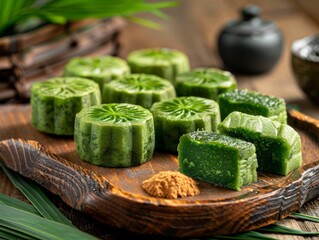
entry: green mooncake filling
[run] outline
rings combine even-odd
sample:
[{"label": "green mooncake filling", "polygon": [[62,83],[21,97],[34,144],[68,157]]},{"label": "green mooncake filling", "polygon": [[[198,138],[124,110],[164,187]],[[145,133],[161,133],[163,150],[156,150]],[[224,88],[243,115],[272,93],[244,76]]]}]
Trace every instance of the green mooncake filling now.
[{"label": "green mooncake filling", "polygon": [[108,83],[104,84],[102,95],[103,103],[128,103],[140,105],[148,109],[150,109],[153,103],[165,100],[176,97],[175,89],[172,83],[169,81],[154,75],[148,74],[132,74],[113,80]]},{"label": "green mooncake filling", "polygon": [[179,97],[155,103],[153,105],[150,110],[153,114],[154,118],[156,142],[156,149],[163,151],[169,151],[167,152],[177,153],[177,146],[179,142],[179,138],[186,133],[201,130],[216,131],[220,120],[219,106],[214,100],[198,97],[189,96],[191,97]]},{"label": "green mooncake filling", "polygon": [[95,82],[86,79],[73,77],[64,77],[60,78],[53,78],[32,84],[31,91],[31,124],[40,131],[58,135],[74,135],[74,125],[75,115],[83,108],[89,107],[101,103],[101,95],[99,87]]},{"label": "green mooncake filling", "polygon": [[262,116],[256,116],[239,112],[232,112],[219,124],[218,129],[220,133],[244,140],[253,143],[256,148],[258,163],[258,171],[266,172],[283,175],[285,175],[302,165],[301,141],[300,137],[296,131],[293,128],[286,124],[282,124],[278,122]]},{"label": "green mooncake filling", "polygon": [[100,56],[98,57],[77,57],[72,59],[65,65],[64,72],[64,76],[74,76],[86,78],[90,79],[98,83],[101,91],[104,83],[116,78],[124,76],[130,73],[130,68],[126,61],[118,57],[110,56]]},{"label": "green mooncake filling", "polygon": [[180,73],[188,71],[190,69],[188,57],[182,52],[176,50],[165,48],[152,48],[148,49],[143,49],[134,51],[129,54],[127,58],[127,61],[131,69],[132,73],[142,73],[153,74],[169,80],[174,82],[176,76]]},{"label": "green mooncake filling", "polygon": [[221,117],[222,120],[227,117],[227,115],[234,111],[237,111],[253,115],[260,115],[285,124],[287,121],[286,105],[284,99],[273,96],[265,95],[258,92],[244,89],[235,89],[230,91],[220,94],[218,98],[218,104],[220,105]]},{"label": "green mooncake filling", "polygon": [[153,116],[149,110],[137,105],[122,103],[114,103],[112,104],[103,104],[83,109],[76,115],[75,122],[74,138],[76,149],[81,159],[92,164],[110,167],[127,167],[139,165],[151,159],[154,151],[155,141]]},{"label": "green mooncake filling", "polygon": [[255,146],[251,143],[227,136],[207,131],[197,131],[185,134],[180,138],[180,142],[178,146],[178,151],[179,171],[191,177],[232,189],[236,190],[240,190],[242,186],[248,185],[257,180],[257,173],[256,169],[258,165],[255,150]]},{"label": "green mooncake filling", "polygon": [[237,83],[233,75],[229,72],[214,68],[197,68],[197,69],[177,75],[175,82],[175,86],[176,90],[178,96],[197,96],[217,100],[218,95],[220,94],[237,88]]}]

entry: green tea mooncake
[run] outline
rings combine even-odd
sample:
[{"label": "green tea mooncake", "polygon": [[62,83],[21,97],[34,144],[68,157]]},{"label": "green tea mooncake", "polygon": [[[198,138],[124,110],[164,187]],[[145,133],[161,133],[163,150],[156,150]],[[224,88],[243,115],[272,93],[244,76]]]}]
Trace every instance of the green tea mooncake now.
[{"label": "green tea mooncake", "polygon": [[188,57],[183,53],[179,51],[171,49],[165,48],[147,48],[149,49],[144,49],[133,51],[127,56],[127,61],[131,69],[132,73],[142,73],[153,74],[169,80],[173,82],[177,74],[187,71],[189,71],[190,66]]},{"label": "green tea mooncake", "polygon": [[153,105],[150,110],[153,114],[154,118],[156,142],[156,149],[173,153],[177,153],[177,146],[181,135],[198,130],[216,131],[220,120],[219,106],[214,100],[198,97],[191,96],[189,97],[179,97],[155,103]]},{"label": "green tea mooncake", "polygon": [[175,81],[175,85],[176,91],[178,96],[197,96],[217,100],[218,95],[224,92],[238,88],[237,87],[237,83],[233,75],[229,72],[214,68],[199,68],[186,72],[177,75]]},{"label": "green tea mooncake", "polygon": [[124,76],[130,73],[130,68],[126,61],[118,57],[110,56],[100,56],[96,57],[77,57],[72,59],[65,65],[64,70],[64,76],[76,76],[90,79],[98,83],[102,91],[103,84],[111,80],[119,77]]},{"label": "green tea mooncake", "polygon": [[248,185],[253,182],[257,181],[257,173],[256,169],[258,165],[255,150],[255,146],[251,143],[227,136],[207,131],[197,131],[185,134],[180,138],[180,142],[178,146],[178,151],[179,171],[191,177],[236,190],[240,190],[242,186]]},{"label": "green tea mooncake", "polygon": [[273,96],[265,95],[255,91],[244,89],[235,89],[230,91],[220,94],[217,101],[220,107],[221,117],[222,120],[227,117],[228,114],[234,111],[237,111],[253,115],[261,115],[282,123],[287,123],[287,119],[286,106],[284,99]]},{"label": "green tea mooncake", "polygon": [[74,123],[75,115],[83,108],[102,103],[101,102],[101,95],[99,87],[95,82],[86,79],[74,77],[61,77],[57,78],[53,78],[43,81],[34,83],[31,88],[31,124],[40,131],[58,135],[73,135],[74,131]]},{"label": "green tea mooncake", "polygon": [[278,122],[262,116],[251,115],[239,112],[232,112],[219,124],[218,129],[220,133],[241,139],[253,143],[256,148],[258,163],[258,170],[275,174],[286,175],[293,170],[302,165],[301,141],[300,137],[296,131],[293,128],[286,124],[282,124]]},{"label": "green tea mooncake", "polygon": [[152,107],[152,103],[162,101],[171,98],[176,97],[175,89],[172,83],[169,81],[154,75],[146,74],[131,74],[126,76],[113,80],[108,83],[104,84],[103,88],[102,97],[103,103],[130,103],[140,105],[148,109]]},{"label": "green tea mooncake", "polygon": [[102,104],[83,109],[76,115],[75,122],[74,138],[76,149],[81,159],[92,164],[110,167],[127,167],[139,165],[151,159],[153,154],[155,143],[153,116],[150,111],[140,106],[126,103],[114,103],[112,104]]}]

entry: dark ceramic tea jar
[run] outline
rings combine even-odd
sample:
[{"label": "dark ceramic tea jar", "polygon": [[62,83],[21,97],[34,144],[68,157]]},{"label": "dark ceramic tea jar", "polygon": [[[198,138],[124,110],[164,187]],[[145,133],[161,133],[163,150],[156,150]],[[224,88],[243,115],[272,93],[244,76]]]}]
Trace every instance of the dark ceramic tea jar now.
[{"label": "dark ceramic tea jar", "polygon": [[238,72],[254,74],[255,73],[261,73],[270,70],[278,61],[282,53],[283,45],[283,35],[279,28],[272,22],[265,20],[260,17],[260,8],[253,5],[246,5],[241,11],[243,19],[230,21],[220,32],[218,36],[218,48],[219,54],[226,68]]}]

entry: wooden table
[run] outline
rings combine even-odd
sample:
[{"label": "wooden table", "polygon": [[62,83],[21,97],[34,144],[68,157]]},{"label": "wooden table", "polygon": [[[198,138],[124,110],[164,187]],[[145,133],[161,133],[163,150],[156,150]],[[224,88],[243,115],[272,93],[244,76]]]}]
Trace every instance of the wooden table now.
[{"label": "wooden table", "polygon": [[[277,65],[270,71],[263,74],[247,76],[235,73],[239,87],[253,89],[269,94],[284,98],[289,106],[298,106],[302,112],[312,117],[319,118],[319,108],[307,100],[297,85],[290,66],[290,48],[293,41],[308,35],[315,34],[319,29],[319,22],[316,22],[316,16],[310,14],[318,12],[315,0],[284,0],[280,1],[272,0],[247,1],[243,0],[184,0],[180,6],[165,11],[171,18],[167,20],[161,20],[147,14],[141,15],[160,23],[164,28],[160,31],[151,29],[129,22],[120,36],[122,46],[120,56],[125,58],[129,52],[136,49],[152,47],[164,47],[173,48],[183,51],[189,56],[192,67],[213,67],[224,68],[217,51],[216,44],[216,38],[220,30],[228,20],[239,18],[239,9],[247,3],[252,3],[261,7],[263,17],[276,23],[283,32],[285,38],[283,55]],[[122,239],[136,235],[123,230],[113,228],[97,222],[90,217],[71,209],[55,196],[51,195],[52,199],[72,222],[81,229],[97,236],[102,239]],[[286,218],[277,223],[296,229],[310,231],[319,231],[319,223],[315,223]],[[25,199],[12,185],[2,171],[0,171],[0,192],[22,199]],[[311,215],[319,216],[319,198],[306,203],[299,211]],[[272,237],[280,239],[310,239],[296,236],[273,234],[266,234]]]}]

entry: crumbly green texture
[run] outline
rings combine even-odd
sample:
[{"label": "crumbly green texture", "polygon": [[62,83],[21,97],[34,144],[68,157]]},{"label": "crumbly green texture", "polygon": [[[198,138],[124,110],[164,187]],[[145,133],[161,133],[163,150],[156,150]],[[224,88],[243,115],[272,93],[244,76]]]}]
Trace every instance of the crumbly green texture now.
[{"label": "crumbly green texture", "polygon": [[302,165],[301,140],[299,134],[291,127],[286,124],[282,124],[278,122],[262,116],[256,116],[239,112],[232,112],[219,124],[218,129],[220,133],[247,141],[253,143],[256,148],[258,163],[258,171],[266,172],[283,175],[285,175]]},{"label": "crumbly green texture", "polygon": [[277,97],[263,94],[259,92],[245,89],[236,89],[223,93],[218,96],[218,104],[220,105],[221,117],[222,120],[226,118],[232,111],[237,111],[253,115],[259,115],[270,118],[272,120],[278,121],[285,124],[287,123],[287,119],[286,106],[284,99]]},{"label": "crumbly green texture", "polygon": [[96,57],[77,57],[73,58],[65,65],[64,70],[64,76],[74,76],[86,78],[90,79],[98,83],[101,91],[103,87],[104,83],[116,78],[124,76],[130,73],[130,68],[126,61],[118,57],[110,56],[100,56]]},{"label": "crumbly green texture", "polygon": [[31,91],[31,124],[40,131],[58,135],[74,135],[74,125],[75,115],[83,108],[89,107],[101,103],[101,95],[99,87],[95,82],[86,79],[73,77],[63,77],[59,78],[53,78],[32,84]]},{"label": "crumbly green texture", "polygon": [[221,70],[216,68],[197,68],[188,72],[182,73],[176,76],[175,85],[176,91],[178,96],[197,96],[217,100],[218,95],[220,94],[237,88],[237,83],[234,77],[230,72]]},{"label": "crumbly green texture", "polygon": [[153,117],[150,111],[140,106],[131,104],[121,103],[114,103],[112,104],[103,104],[84,109],[76,115],[75,122],[74,139],[77,153],[82,160],[92,164],[110,167],[128,167],[140,165],[151,159],[153,154],[155,143],[154,126]]},{"label": "crumbly green texture", "polygon": [[102,103],[128,103],[140,105],[148,109],[150,109],[153,103],[165,100],[176,97],[175,89],[173,84],[169,81],[154,75],[148,74],[132,74],[113,80],[108,83],[104,84],[102,95]]},{"label": "crumbly green texture", "polygon": [[150,110],[153,114],[154,118],[156,142],[156,149],[168,152],[177,153],[177,146],[179,142],[179,138],[186,133],[201,130],[216,131],[220,120],[219,106],[214,100],[198,97],[191,96],[189,97],[179,97],[155,103],[153,105]]},{"label": "crumbly green texture", "polygon": [[131,69],[132,73],[142,73],[153,74],[174,82],[176,76],[180,73],[184,72],[189,71],[190,67],[189,60],[187,56],[182,52],[177,50],[165,48],[149,48],[132,51],[127,57],[127,61]]},{"label": "crumbly green texture", "polygon": [[207,131],[197,131],[185,134],[180,138],[180,142],[178,146],[178,151],[179,171],[190,177],[198,179],[232,189],[236,190],[240,190],[242,186],[248,185],[257,180],[257,160],[255,150],[255,146],[251,143],[227,136]]}]

